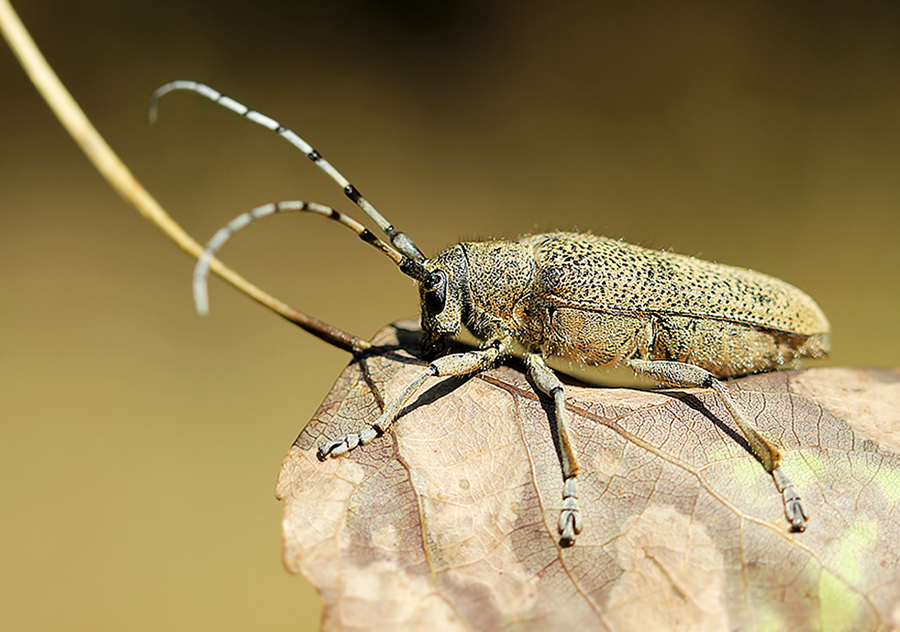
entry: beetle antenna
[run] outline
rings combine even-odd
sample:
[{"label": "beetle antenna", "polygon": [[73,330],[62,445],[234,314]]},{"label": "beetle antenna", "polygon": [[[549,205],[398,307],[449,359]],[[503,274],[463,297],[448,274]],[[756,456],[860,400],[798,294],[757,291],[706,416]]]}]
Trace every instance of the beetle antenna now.
[{"label": "beetle antenna", "polygon": [[237,232],[262,218],[285,212],[310,212],[332,219],[354,231],[363,241],[373,246],[393,261],[403,273],[419,281],[424,280],[428,273],[422,262],[399,252],[378,238],[367,228],[352,218],[328,206],[300,201],[283,201],[258,207],[235,218],[218,230],[206,245],[204,251],[196,263],[193,276],[193,292],[196,311],[202,316],[209,313],[208,288],[208,278],[211,260],[219,249]]},{"label": "beetle antenna", "polygon": [[345,194],[362,210],[370,217],[389,238],[394,247],[407,257],[419,261],[425,261],[426,257],[408,236],[396,230],[359,192],[346,178],[311,146],[294,132],[266,115],[257,112],[204,84],[192,81],[178,80],[163,85],[153,93],[149,107],[148,116],[151,123],[156,121],[159,101],[164,95],[176,90],[185,90],[195,92],[256,123],[273,131],[303,152],[321,169],[343,188]]}]

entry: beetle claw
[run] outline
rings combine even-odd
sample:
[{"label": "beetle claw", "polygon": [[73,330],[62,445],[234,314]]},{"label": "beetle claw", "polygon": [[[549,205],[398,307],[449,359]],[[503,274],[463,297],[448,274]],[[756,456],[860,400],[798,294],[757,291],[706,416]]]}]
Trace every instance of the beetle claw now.
[{"label": "beetle claw", "polygon": [[581,531],[580,516],[577,510],[563,509],[560,515],[559,524],[559,530],[560,536],[559,545],[563,548],[571,547],[575,542],[575,537]]}]

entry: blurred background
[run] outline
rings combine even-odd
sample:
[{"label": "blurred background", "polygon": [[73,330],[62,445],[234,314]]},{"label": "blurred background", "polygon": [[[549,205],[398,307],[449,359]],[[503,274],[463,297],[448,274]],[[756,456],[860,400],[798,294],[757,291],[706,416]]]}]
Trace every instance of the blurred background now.
[{"label": "blurred background", "polygon": [[[783,278],[814,296],[832,321],[835,366],[897,366],[900,253],[900,3],[650,3],[362,0],[328,2],[204,0],[28,0],[15,6],[61,78],[116,151],[169,212],[202,242],[236,214],[270,201],[300,198],[354,210],[337,187],[286,142],[193,94],[166,96],[156,126],[146,123],[147,100],[156,87],[175,78],[201,80],[293,128],[350,178],[381,212],[429,253],[465,239],[577,228],[759,270]],[[0,51],[0,496],[0,607],[4,630],[174,630],[317,629],[320,609],[312,587],[280,566],[280,505],[272,495],[282,458],[349,358],[288,324],[213,280],[210,318],[195,316],[190,295],[191,261],[121,201],[96,173],[43,104],[8,50]],[[387,322],[418,313],[412,283],[338,225],[310,216],[285,216],[254,226],[224,248],[223,260],[288,303],[366,338]]]}]

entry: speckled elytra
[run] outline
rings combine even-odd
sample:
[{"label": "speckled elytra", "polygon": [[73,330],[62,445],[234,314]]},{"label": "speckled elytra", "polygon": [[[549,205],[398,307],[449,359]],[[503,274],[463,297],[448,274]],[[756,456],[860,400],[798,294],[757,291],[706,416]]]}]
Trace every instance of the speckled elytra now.
[{"label": "speckled elytra", "polygon": [[[527,236],[515,241],[460,242],[429,260],[405,234],[397,231],[339,172],[294,132],[203,84],[177,80],[158,89],[152,97],[151,119],[155,114],[158,99],[172,90],[194,91],[279,134],[298,148],[343,187],[345,192],[387,235],[392,245],[384,243],[358,222],[325,205],[295,201],[265,205],[233,219],[210,240],[194,271],[194,289],[198,312],[208,312],[206,280],[212,255],[237,231],[260,218],[281,212],[300,211],[323,215],[346,226],[393,261],[403,273],[419,282],[424,355],[434,359],[369,426],[318,447],[317,458],[337,457],[384,434],[404,406],[429,377],[473,374],[489,368],[521,346],[529,375],[539,390],[553,399],[557,424],[550,424],[558,445],[563,480],[562,507],[558,523],[561,547],[571,546],[582,528],[577,498],[578,462],[568,439],[563,385],[545,362],[552,355],[591,367],[622,362],[641,375],[670,386],[710,388],[717,393],[745,437],[754,456],[770,475],[782,497],[790,531],[804,531],[808,517],[800,496],[780,466],[780,453],[752,425],[719,379],[795,366],[801,357],[822,358],[829,352],[829,322],[815,302],[798,288],[761,273],[671,253],[647,249],[596,235],[560,232]],[[447,339],[460,333],[463,326],[483,342],[479,349],[440,356]]]}]

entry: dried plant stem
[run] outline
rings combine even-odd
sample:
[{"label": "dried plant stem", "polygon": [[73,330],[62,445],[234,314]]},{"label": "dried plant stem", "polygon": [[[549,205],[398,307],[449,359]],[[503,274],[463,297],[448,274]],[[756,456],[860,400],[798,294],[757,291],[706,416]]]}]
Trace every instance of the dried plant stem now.
[{"label": "dried plant stem", "polygon": [[[101,174],[117,192],[143,216],[161,230],[183,250],[196,259],[203,253],[203,247],[182,229],[137,180],[97,131],[46,61],[10,4],[8,0],[0,0],[0,30],[31,80],[62,124]],[[283,317],[330,344],[353,353],[361,352],[370,347],[368,342],[291,307],[260,289],[214,258],[209,269],[245,294]]]}]

